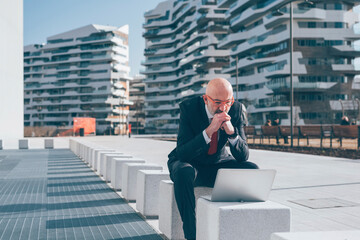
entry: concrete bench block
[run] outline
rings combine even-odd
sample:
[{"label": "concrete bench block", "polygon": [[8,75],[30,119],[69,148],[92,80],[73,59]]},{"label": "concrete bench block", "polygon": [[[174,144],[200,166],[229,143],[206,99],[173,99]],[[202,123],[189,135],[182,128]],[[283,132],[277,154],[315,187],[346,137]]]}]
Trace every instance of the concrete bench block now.
[{"label": "concrete bench block", "polygon": [[86,144],[84,147],[83,154],[83,160],[84,162],[88,162],[89,160],[89,148],[91,148],[91,145],[90,144]]},{"label": "concrete bench block", "polygon": [[93,147],[95,148],[91,148],[89,156],[89,165],[92,167],[94,167],[94,160],[96,152],[96,150],[102,150],[105,148],[97,147]]},{"label": "concrete bench block", "polygon": [[53,149],[54,147],[54,140],[52,139],[44,139],[44,148],[47,149]]},{"label": "concrete bench block", "polygon": [[19,142],[19,149],[28,149],[28,140],[26,139],[20,139]]},{"label": "concrete bench block", "polygon": [[114,153],[117,151],[113,149],[105,149],[107,150],[100,151],[98,152],[96,160],[96,171],[100,176],[101,167],[103,166],[102,164],[103,156],[108,153]]},{"label": "concrete bench block", "polygon": [[90,157],[92,147],[93,148],[99,148],[98,146],[92,143],[85,143],[83,149],[83,161],[87,163],[91,162],[90,161]]},{"label": "concrete bench block", "polygon": [[197,209],[196,213],[197,219],[197,230],[196,239],[201,240],[216,240],[235,239],[258,240],[269,240],[273,232],[286,232],[290,231],[290,221],[291,211],[289,207],[271,201],[261,202],[212,202],[206,199],[200,198],[197,202]]},{"label": "concrete bench block", "polygon": [[78,142],[73,139],[68,140],[70,141],[70,147],[72,151],[73,151],[75,155],[78,155],[79,147],[79,146]]},{"label": "concrete bench block", "polygon": [[79,156],[82,160],[84,157],[83,155],[84,151],[84,147],[82,143],[80,143],[80,152]]},{"label": "concrete bench block", "polygon": [[83,159],[85,158],[85,153],[86,143],[82,142],[80,142],[80,158]]},{"label": "concrete bench block", "polygon": [[161,180],[170,180],[169,172],[162,170],[139,170],[137,176],[137,185],[136,204],[136,208],[142,215],[147,216],[158,216],[159,212],[159,206],[158,202],[159,198],[159,188]]},{"label": "concrete bench block", "polygon": [[360,231],[356,230],[352,231],[335,231],[313,232],[298,232],[280,233],[276,233],[272,234],[271,239],[272,240],[305,240],[303,239],[310,240],[345,240],[343,239],[350,240],[359,240],[360,238]]},{"label": "concrete bench block", "polygon": [[111,171],[111,183],[112,187],[116,190],[121,190],[122,188],[122,173],[123,165],[126,163],[145,163],[145,161],[144,159],[134,158],[113,158],[112,162]]},{"label": "concrete bench block", "polygon": [[74,140],[75,144],[75,151],[77,156],[80,156],[80,143],[79,142]]},{"label": "concrete bench block", "polygon": [[98,171],[99,167],[100,157],[100,153],[108,153],[116,151],[113,149],[97,149],[95,150],[94,151],[93,160],[93,164],[92,166],[95,171]]},{"label": "concrete bench block", "polygon": [[103,149],[103,148],[93,145],[95,146],[92,146],[89,148],[87,156],[88,156],[86,160],[85,161],[91,166],[93,166],[93,160],[96,148],[97,149]]},{"label": "concrete bench block", "polygon": [[75,151],[75,145],[73,139],[69,139],[69,146],[70,150],[76,154]]},{"label": "concrete bench block", "polygon": [[[169,239],[175,239],[177,240],[184,239],[183,228],[182,229],[183,224],[178,210],[174,195],[174,191],[173,182],[170,180],[164,180],[160,182],[159,193],[159,209],[159,230]],[[201,196],[207,195],[211,195],[212,188],[204,187],[195,187],[194,191],[196,200]]]},{"label": "concrete bench block", "polygon": [[70,146],[75,155],[78,155],[78,144],[75,140],[71,139],[70,140]]},{"label": "concrete bench block", "polygon": [[93,146],[89,146],[87,149],[87,151],[85,161],[86,163],[90,164],[91,155],[92,153],[92,149],[96,147]]},{"label": "concrete bench block", "polygon": [[92,148],[91,153],[90,151],[89,162],[90,166],[94,168],[95,157],[98,150],[99,151],[106,149],[107,148],[99,147],[100,146]]},{"label": "concrete bench block", "polygon": [[133,158],[133,157],[129,155],[119,154],[106,154],[105,157],[105,161],[104,174],[103,174],[106,181],[109,182],[111,181],[111,177],[112,171],[111,171],[113,159],[116,158],[126,159],[130,159]]},{"label": "concrete bench block", "polygon": [[104,176],[104,174],[106,170],[105,167],[106,169],[106,155],[111,153],[114,154],[123,155],[123,153],[118,151],[115,151],[115,150],[111,152],[101,152],[99,153],[98,164],[97,173],[102,176]]},{"label": "concrete bench block", "polygon": [[122,192],[123,197],[129,201],[136,201],[137,183],[137,174],[139,170],[162,170],[162,166],[154,164],[138,163],[124,163],[124,165],[122,171]]}]

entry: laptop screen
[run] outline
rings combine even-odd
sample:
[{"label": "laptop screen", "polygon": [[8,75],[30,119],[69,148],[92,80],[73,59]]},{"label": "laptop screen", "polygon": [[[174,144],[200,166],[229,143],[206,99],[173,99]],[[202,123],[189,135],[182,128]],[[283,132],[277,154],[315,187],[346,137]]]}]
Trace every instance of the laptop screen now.
[{"label": "laptop screen", "polygon": [[272,186],[276,174],[276,170],[270,169],[219,169],[217,175],[213,191],[212,190],[211,201],[231,202],[238,201],[251,202],[264,201],[268,200],[268,199]]}]

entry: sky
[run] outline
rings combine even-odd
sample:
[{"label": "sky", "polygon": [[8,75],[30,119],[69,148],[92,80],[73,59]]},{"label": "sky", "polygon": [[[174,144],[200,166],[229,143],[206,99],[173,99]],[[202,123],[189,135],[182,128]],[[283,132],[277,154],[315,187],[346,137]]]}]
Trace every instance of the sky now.
[{"label": "sky", "polygon": [[[141,34],[145,31],[142,27],[144,20],[143,13],[154,8],[164,0],[24,0],[24,45],[46,43],[46,38],[53,35],[91,24],[96,24],[114,26],[119,27],[129,23],[129,54],[130,52],[129,62],[131,70],[130,75],[134,76],[144,69],[140,62],[144,59],[143,53],[145,46],[145,41]],[[360,50],[360,41],[357,41],[355,47]],[[360,59],[357,59],[357,66],[360,70]],[[360,32],[360,23],[356,30]],[[360,5],[355,11],[360,12]]]},{"label": "sky", "polygon": [[129,23],[129,47],[130,57],[129,62],[131,70],[130,75],[135,76],[142,69],[141,62],[144,58],[143,53],[145,46],[145,41],[141,34],[145,31],[142,27],[144,21],[144,12],[155,8],[162,0],[24,0],[24,45],[46,43],[47,37],[51,36],[84,26],[91,24],[96,24],[114,26],[119,27]]}]

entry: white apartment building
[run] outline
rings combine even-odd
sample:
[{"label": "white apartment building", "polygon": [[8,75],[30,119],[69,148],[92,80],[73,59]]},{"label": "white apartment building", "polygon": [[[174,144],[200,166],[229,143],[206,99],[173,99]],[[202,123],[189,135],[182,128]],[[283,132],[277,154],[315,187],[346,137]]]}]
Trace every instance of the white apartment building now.
[{"label": "white apartment building", "polygon": [[[359,15],[353,8],[360,3],[354,0],[338,1],[330,1],[293,1],[293,12],[293,58],[294,124],[328,124],[339,123],[343,113],[353,119],[360,118],[360,86],[355,77],[360,71],[360,66],[355,66],[355,58],[360,57],[360,52],[354,46],[356,41],[360,39],[360,35],[355,33],[354,28],[359,22]],[[247,106],[249,122],[252,125],[263,125],[267,119],[281,118],[281,124],[290,125],[290,5],[288,0],[245,1],[231,0],[217,0],[217,6],[222,9],[226,7],[225,19],[230,25],[230,34],[217,45],[230,50],[230,64],[223,69],[223,74],[231,74],[231,82],[235,86],[237,69],[239,96],[240,100]]]},{"label": "white apartment building", "polygon": [[145,83],[145,91],[146,133],[176,133],[178,129],[179,113],[179,103],[187,98],[204,94],[208,81],[216,77],[223,77],[227,78],[231,75],[221,73],[222,67],[228,64],[229,50],[218,48],[219,41],[226,37],[229,29],[224,15],[227,9],[217,7],[215,0],[168,0],[160,3],[156,8],[145,13],[144,36],[146,43],[145,55],[147,59],[142,63],[147,69],[142,73],[146,76]]},{"label": "white apartment building", "polygon": [[48,43],[24,46],[24,126],[48,126],[69,127],[73,125],[73,117],[91,117],[96,118],[97,133],[109,132],[118,127],[124,131],[126,127],[127,117],[131,103],[129,99],[129,65],[128,24],[121,27],[112,27],[92,24],[46,38]]},{"label": "white apartment building", "polygon": [[133,78],[130,82],[130,100],[133,104],[130,107],[129,120],[129,124],[131,124],[132,133],[137,134],[144,134],[145,132],[145,113],[144,109],[145,95],[145,85],[144,81],[145,77],[142,75],[138,75],[133,77]]}]

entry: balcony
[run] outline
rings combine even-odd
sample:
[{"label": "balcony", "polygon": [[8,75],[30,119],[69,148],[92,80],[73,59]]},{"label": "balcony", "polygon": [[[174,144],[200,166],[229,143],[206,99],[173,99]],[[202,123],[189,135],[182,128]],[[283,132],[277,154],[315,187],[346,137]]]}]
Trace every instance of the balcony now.
[{"label": "balcony", "polygon": [[225,8],[229,6],[235,1],[237,0],[218,0],[217,2],[217,6],[220,8]]},{"label": "balcony", "polygon": [[351,64],[332,64],[331,66],[333,71],[337,71],[348,74],[352,74],[356,75],[360,74],[360,69],[355,68],[355,66]]},{"label": "balcony", "polygon": [[[360,51],[355,49],[353,46],[345,45],[342,45],[338,46],[333,46],[331,50],[331,54],[334,55],[343,56],[356,57],[360,57]],[[360,39],[360,36],[359,37]]]},{"label": "balcony", "polygon": [[276,101],[278,102],[266,103],[262,103],[254,105],[255,109],[249,109],[249,113],[269,112],[273,111],[284,112],[288,112],[290,109],[290,103],[287,101]]},{"label": "balcony", "polygon": [[[247,9],[243,12],[239,14],[234,18],[230,19],[230,24],[232,28],[245,25],[248,24],[256,19],[257,19],[263,15],[266,15],[269,10],[278,4],[276,0],[269,0],[265,2],[268,4],[264,4],[266,3],[264,2]],[[238,3],[241,4],[243,3]]]},{"label": "balcony", "polygon": [[[313,82],[315,83],[309,82],[294,82],[293,84],[293,88],[299,90],[299,91],[303,90],[308,92],[310,91],[314,91],[325,90],[330,88],[337,84],[336,82]],[[288,80],[287,82],[269,83],[271,82],[266,83],[266,86],[274,91],[281,92],[288,92],[290,88],[290,83]]]},{"label": "balcony", "polygon": [[155,111],[170,110],[174,110],[179,108],[177,104],[161,104],[163,105],[147,106],[145,107],[145,111]]},{"label": "balcony", "polygon": [[238,45],[234,48],[231,49],[231,55],[236,55],[243,52],[248,51],[255,50],[255,49],[274,44],[284,41],[289,38],[289,33],[286,31],[281,31],[272,35],[260,36],[262,37],[257,36],[257,37],[245,42]]},{"label": "balcony", "polygon": [[144,55],[147,56],[155,54],[157,51],[157,49],[145,49],[144,51]]},{"label": "balcony", "polygon": [[144,33],[143,32],[143,37],[151,37],[156,36],[159,32],[159,30],[157,29],[155,30],[154,28],[153,30],[149,30]]}]

